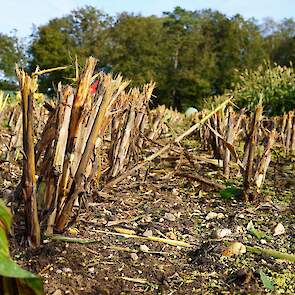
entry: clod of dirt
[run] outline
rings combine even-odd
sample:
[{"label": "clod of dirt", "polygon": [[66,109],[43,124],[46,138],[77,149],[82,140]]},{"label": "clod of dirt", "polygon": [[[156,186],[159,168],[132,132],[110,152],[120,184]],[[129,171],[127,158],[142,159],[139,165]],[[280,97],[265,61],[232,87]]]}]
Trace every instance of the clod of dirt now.
[{"label": "clod of dirt", "polygon": [[198,270],[203,271],[212,271],[215,269],[216,265],[216,261],[220,259],[219,254],[220,256],[220,249],[218,245],[214,245],[208,242],[207,242],[200,244],[200,247],[195,250],[188,253],[189,259],[191,264],[193,264]]},{"label": "clod of dirt", "polygon": [[240,269],[234,276],[234,282],[239,285],[246,285],[250,283],[253,278],[254,280],[254,276],[252,271],[248,269]]}]

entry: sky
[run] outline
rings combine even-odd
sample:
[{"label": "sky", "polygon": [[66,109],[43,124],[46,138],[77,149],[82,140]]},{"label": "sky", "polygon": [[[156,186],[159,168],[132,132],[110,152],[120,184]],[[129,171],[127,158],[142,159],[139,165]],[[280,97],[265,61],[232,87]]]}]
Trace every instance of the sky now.
[{"label": "sky", "polygon": [[164,11],[172,11],[174,7],[178,6],[190,10],[197,10],[209,8],[220,11],[230,16],[234,15],[238,13],[247,18],[255,17],[256,19],[261,20],[266,17],[271,17],[276,20],[280,20],[286,17],[295,17],[295,0],[0,0],[0,32],[8,34],[15,29],[17,30],[16,35],[20,37],[28,37],[32,32],[33,25],[37,26],[45,24],[51,19],[55,17],[60,17],[67,14],[73,9],[87,5],[91,5],[96,7],[111,15],[115,15],[123,11],[126,11],[144,15],[160,15]]}]

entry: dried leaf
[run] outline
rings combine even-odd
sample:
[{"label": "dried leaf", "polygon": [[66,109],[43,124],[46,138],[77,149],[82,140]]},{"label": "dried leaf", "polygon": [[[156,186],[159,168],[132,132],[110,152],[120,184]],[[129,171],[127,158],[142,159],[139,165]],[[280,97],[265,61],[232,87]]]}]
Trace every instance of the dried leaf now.
[{"label": "dried leaf", "polygon": [[79,234],[79,230],[76,228],[70,228],[66,231],[70,234],[73,235],[78,235]]},{"label": "dried leaf", "polygon": [[136,283],[145,284],[149,284],[147,280],[146,279],[134,278],[125,277],[121,277],[121,279],[132,282]]},{"label": "dried leaf", "polygon": [[225,250],[223,250],[222,254],[223,256],[227,256],[238,255],[246,253],[246,246],[243,244],[239,242],[233,242],[235,243],[231,243]]}]

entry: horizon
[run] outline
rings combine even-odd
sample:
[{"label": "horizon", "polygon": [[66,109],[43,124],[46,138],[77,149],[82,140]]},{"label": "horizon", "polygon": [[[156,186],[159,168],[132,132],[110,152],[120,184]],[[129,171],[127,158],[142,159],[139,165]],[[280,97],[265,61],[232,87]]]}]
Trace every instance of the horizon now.
[{"label": "horizon", "polygon": [[87,0],[44,0],[41,6],[37,0],[28,0],[24,2],[20,0],[13,0],[1,4],[2,8],[0,12],[0,33],[9,34],[13,34],[16,29],[15,35],[20,38],[27,38],[32,34],[34,26],[39,26],[44,25],[51,19],[61,17],[68,14],[73,10],[88,5],[93,6],[110,15],[114,16],[125,11],[129,13],[140,14],[144,16],[153,15],[161,16],[164,11],[171,11],[178,6],[187,10],[197,10],[208,9],[217,10],[225,14],[229,17],[240,13],[246,19],[254,18],[260,22],[264,19],[269,17],[277,21],[287,18],[294,18],[295,14],[295,1],[289,0],[281,0],[280,2],[275,0],[262,0],[258,1],[250,0],[245,3],[235,0],[227,0],[223,1],[213,0],[201,0],[197,2],[189,0],[165,0],[161,1],[151,0],[147,3],[133,0],[127,0],[123,2],[118,0],[103,1]]}]

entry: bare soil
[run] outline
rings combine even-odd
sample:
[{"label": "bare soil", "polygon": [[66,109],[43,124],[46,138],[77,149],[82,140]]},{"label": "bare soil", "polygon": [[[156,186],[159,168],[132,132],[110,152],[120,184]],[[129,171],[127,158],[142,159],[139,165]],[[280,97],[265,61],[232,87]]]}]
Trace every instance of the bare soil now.
[{"label": "bare soil", "polygon": [[[36,250],[25,248],[21,242],[21,235],[24,229],[24,222],[19,218],[15,218],[14,230],[10,238],[12,257],[22,266],[40,275],[44,280],[46,294],[188,294],[295,294],[295,267],[292,263],[257,254],[247,253],[241,255],[228,257],[222,256],[226,241],[239,241],[247,245],[255,245],[290,253],[295,253],[294,234],[295,230],[294,207],[295,178],[294,159],[280,159],[271,165],[264,190],[255,203],[245,203],[239,199],[224,200],[213,188],[184,177],[175,176],[176,172],[193,174],[195,169],[201,174],[221,183],[227,183],[222,177],[222,170],[205,163],[200,163],[194,168],[186,161],[171,152],[149,166],[138,175],[129,178],[111,189],[100,191],[94,191],[89,194],[77,220],[64,235],[69,237],[96,240],[95,243],[83,244],[60,241],[52,241],[46,238],[40,249]],[[20,163],[15,163],[2,161],[0,165],[2,193],[8,195],[13,191],[20,177]],[[192,247],[177,247],[163,243],[111,235],[104,232],[116,232],[116,227],[132,230],[139,236],[152,232],[153,236],[188,242]],[[271,238],[259,240],[248,232],[246,226],[252,220],[256,228],[266,233]],[[260,269],[268,276],[274,285],[276,291],[267,290],[263,284],[258,273]],[[215,233],[217,229],[229,228],[232,233],[227,237],[217,239]],[[273,237],[273,229],[279,222],[283,224],[286,233]],[[209,212],[223,213],[224,219],[205,219]],[[241,184],[241,179],[234,170],[232,184]],[[207,155],[202,151],[191,148],[191,152]]]}]

